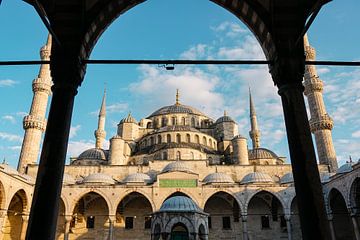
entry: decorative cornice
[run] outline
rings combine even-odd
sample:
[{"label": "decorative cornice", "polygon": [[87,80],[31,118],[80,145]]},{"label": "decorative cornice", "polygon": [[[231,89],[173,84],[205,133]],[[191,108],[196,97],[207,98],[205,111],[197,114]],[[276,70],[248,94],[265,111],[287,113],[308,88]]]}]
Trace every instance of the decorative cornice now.
[{"label": "decorative cornice", "polygon": [[309,46],[305,46],[305,52],[306,60],[311,61],[315,60],[316,58],[316,51],[313,47]]},{"label": "decorative cornice", "polygon": [[31,128],[36,129],[37,129],[43,132],[45,131],[47,122],[46,119],[40,117],[38,116],[28,115],[24,117],[23,122],[23,126],[24,130]]},{"label": "decorative cornice", "polygon": [[322,92],[323,90],[323,83],[320,79],[316,78],[313,78],[309,81],[305,81],[303,85],[304,85],[305,88],[304,93],[306,96],[314,92]]},{"label": "decorative cornice", "polygon": [[96,129],[98,130],[95,130],[94,134],[96,138],[105,138],[106,136],[106,131],[105,131],[101,129]]},{"label": "decorative cornice", "polygon": [[44,92],[50,95],[51,93],[51,87],[52,85],[50,80],[45,78],[35,78],[32,84],[32,88],[34,93],[39,92]]},{"label": "decorative cornice", "polygon": [[311,132],[313,133],[320,130],[332,130],[333,126],[333,121],[331,117],[327,114],[324,114],[324,115],[317,119],[311,119],[309,120],[310,128]]}]

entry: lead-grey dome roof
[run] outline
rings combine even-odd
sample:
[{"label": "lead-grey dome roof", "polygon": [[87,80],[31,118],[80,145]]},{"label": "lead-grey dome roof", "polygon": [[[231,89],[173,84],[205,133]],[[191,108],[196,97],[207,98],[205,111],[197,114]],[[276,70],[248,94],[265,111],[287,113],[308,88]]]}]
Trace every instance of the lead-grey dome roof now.
[{"label": "lead-grey dome roof", "polygon": [[80,154],[76,160],[102,160],[106,161],[107,157],[107,151],[104,150],[100,148],[93,148],[86,150]]},{"label": "lead-grey dome roof", "polygon": [[203,181],[205,184],[218,183],[234,183],[234,181],[228,174],[219,172],[215,172],[217,173],[212,173],[206,176],[203,180]]},{"label": "lead-grey dome roof", "polygon": [[249,159],[278,159],[279,157],[272,151],[268,149],[264,148],[257,148],[249,150]]},{"label": "lead-grey dome roof", "polygon": [[218,124],[224,122],[230,122],[235,123],[235,122],[230,116],[224,115],[226,116],[223,116],[217,119],[215,123],[216,124]]},{"label": "lead-grey dome roof", "polygon": [[125,177],[125,179],[121,182],[128,183],[146,184],[148,184],[152,182],[152,181],[151,177],[149,175],[142,173],[134,173]]},{"label": "lead-grey dome roof", "polygon": [[287,173],[281,177],[280,182],[280,184],[289,184],[294,182],[293,173],[289,172],[290,173]]},{"label": "lead-grey dome roof", "polygon": [[173,104],[175,105],[166,106],[159,109],[152,113],[148,118],[155,116],[168,114],[177,113],[185,113],[198,115],[205,116],[203,113],[193,107],[180,104]]},{"label": "lead-grey dome roof", "polygon": [[110,176],[106,174],[102,173],[94,173],[89,175],[83,179],[82,183],[89,183],[94,184],[92,183],[99,184],[115,184],[115,183],[114,179]]},{"label": "lead-grey dome roof", "polygon": [[161,173],[172,172],[181,172],[194,173],[188,165],[183,161],[175,161],[166,165],[161,172]]},{"label": "lead-grey dome roof", "polygon": [[243,184],[260,183],[274,183],[273,178],[272,180],[271,176],[266,173],[258,172],[253,172],[244,176],[240,183]]},{"label": "lead-grey dome roof", "polygon": [[355,165],[355,163],[353,162],[348,162],[344,164],[339,168],[337,169],[336,173],[339,174],[345,173],[349,172],[353,170],[353,165]]},{"label": "lead-grey dome roof", "polygon": [[193,200],[187,197],[183,196],[175,196],[166,200],[161,206],[159,212],[202,212],[202,211]]}]

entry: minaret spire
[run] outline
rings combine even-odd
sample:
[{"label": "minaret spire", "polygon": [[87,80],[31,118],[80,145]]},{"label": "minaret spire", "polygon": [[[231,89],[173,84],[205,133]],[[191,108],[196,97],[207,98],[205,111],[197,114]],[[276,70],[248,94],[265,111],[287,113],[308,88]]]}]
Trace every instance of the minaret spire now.
[{"label": "minaret spire", "polygon": [[179,89],[177,89],[176,92],[176,105],[180,105],[179,100],[180,95],[179,94]]},{"label": "minaret spire", "polygon": [[[45,130],[46,126],[46,121],[45,117],[48,100],[48,98],[51,93],[52,80],[50,73],[50,64],[42,64],[40,67],[39,73],[37,78],[33,80],[32,87],[33,93],[33,97],[29,115],[25,116],[23,120],[23,127],[25,131],[24,137],[20,154],[17,170],[22,173],[25,173],[26,167],[28,164],[32,164],[36,163],[39,154],[40,144],[42,134]],[[40,56],[42,61],[49,61],[51,52],[52,38],[50,34],[48,36],[46,45],[40,49]]]},{"label": "minaret spire", "polygon": [[106,135],[105,128],[106,110],[106,87],[104,90],[104,94],[102,99],[102,103],[100,109],[98,117],[98,127],[96,131],[94,133],[96,140],[95,148],[101,148],[103,147],[103,143],[105,139]]},{"label": "minaret spire", "polygon": [[[319,161],[320,164],[325,164],[329,166],[330,171],[335,172],[338,167],[337,162],[335,150],[333,144],[331,131],[333,127],[333,121],[329,115],[327,114],[322,94],[323,90],[323,82],[319,77],[317,73],[316,67],[313,65],[305,65],[304,85],[305,89],[304,94],[306,95],[310,111],[311,116],[309,122],[311,132],[315,135],[316,144]],[[304,35],[304,46],[306,57],[306,61],[316,61],[316,52],[314,48],[310,46],[307,35]]]},{"label": "minaret spire", "polygon": [[255,109],[251,94],[251,90],[249,86],[249,99],[250,111],[250,115],[251,129],[249,132],[250,138],[252,139],[252,143],[253,149],[259,148],[260,146],[260,132],[258,128],[256,112]]}]

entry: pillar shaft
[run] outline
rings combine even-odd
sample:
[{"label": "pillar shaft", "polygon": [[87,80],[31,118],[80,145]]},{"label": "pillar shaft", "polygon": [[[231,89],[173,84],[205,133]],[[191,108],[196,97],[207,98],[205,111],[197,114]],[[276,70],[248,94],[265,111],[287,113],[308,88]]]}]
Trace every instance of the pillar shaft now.
[{"label": "pillar shaft", "polygon": [[26,233],[26,232],[28,225],[29,216],[25,215],[23,217],[22,215],[22,219],[21,234],[21,238],[19,239],[25,239]]},{"label": "pillar shaft", "polygon": [[286,223],[288,236],[288,240],[292,240],[292,229],[290,219],[290,217],[289,217],[287,218],[286,219]]},{"label": "pillar shaft", "polygon": [[356,239],[356,240],[360,240],[360,235],[358,223],[356,217],[356,215],[352,215],[351,217],[354,231]]},{"label": "pillar shaft", "polygon": [[[64,168],[72,113],[74,100],[76,93],[76,87],[69,86],[55,83],[53,90],[53,96],[50,108],[48,123],[45,135],[36,182],[32,204],[28,232],[27,230],[26,240],[39,239],[55,239],[56,225],[57,220]],[[61,82],[65,82],[70,79],[62,79]],[[48,226],[44,229],[44,222]],[[59,75],[58,78],[67,77]]]},{"label": "pillar shaft", "polygon": [[328,217],[329,226],[330,230],[331,240],[336,240],[336,238],[333,222],[333,216],[330,212],[327,217]]},{"label": "pillar shaft", "polygon": [[71,215],[70,217],[66,216],[65,218],[65,222],[64,235],[64,240],[69,240],[70,226],[70,224],[72,219]]},{"label": "pillar shaft", "polygon": [[246,216],[242,216],[243,230],[243,240],[248,240],[248,236],[247,223],[247,218]]}]

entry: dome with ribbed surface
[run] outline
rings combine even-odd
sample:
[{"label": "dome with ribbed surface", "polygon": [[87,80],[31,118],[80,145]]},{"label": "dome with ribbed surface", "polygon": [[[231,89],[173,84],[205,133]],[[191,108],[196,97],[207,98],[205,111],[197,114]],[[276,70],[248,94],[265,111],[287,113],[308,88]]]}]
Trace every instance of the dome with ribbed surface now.
[{"label": "dome with ribbed surface", "polygon": [[353,162],[348,162],[344,164],[339,168],[337,169],[336,173],[340,174],[349,172],[353,170],[353,165],[355,165],[355,163]]},{"label": "dome with ribbed surface", "polygon": [[70,175],[66,173],[64,173],[63,178],[63,184],[68,185],[75,184],[76,182],[76,180]]},{"label": "dome with ribbed surface", "polygon": [[166,200],[161,206],[159,212],[202,212],[202,211],[193,200],[187,197],[183,196],[175,196]]},{"label": "dome with ribbed surface", "polygon": [[224,115],[226,116],[223,116],[217,119],[215,123],[216,124],[222,123],[225,122],[230,122],[235,123],[235,122],[230,116]]},{"label": "dome with ribbed surface", "polygon": [[234,181],[228,174],[219,172],[215,172],[217,173],[212,173],[208,175],[203,179],[203,183],[207,184],[218,183],[234,183]]},{"label": "dome with ribbed surface", "polygon": [[125,177],[125,179],[121,182],[126,183],[143,184],[148,184],[152,182],[152,180],[150,176],[146,174],[142,173],[134,173]]},{"label": "dome with ribbed surface", "polygon": [[152,113],[148,118],[160,115],[170,114],[177,113],[185,113],[203,116],[205,116],[203,113],[192,107],[180,104],[173,104],[175,105],[166,106],[159,109]]},{"label": "dome with ribbed surface", "polygon": [[290,184],[294,182],[293,173],[289,172],[291,173],[287,173],[281,177],[280,182],[280,184]]},{"label": "dome with ribbed surface", "polygon": [[194,173],[188,165],[183,161],[175,161],[170,163],[164,167],[161,173],[172,172],[181,172]]},{"label": "dome with ribbed surface", "polygon": [[257,149],[253,149],[249,150],[249,158],[250,160],[255,159],[275,159],[279,158],[275,153],[268,149],[264,148],[255,148]]},{"label": "dome with ribbed surface", "polygon": [[127,117],[123,118],[120,122],[121,123],[133,123],[137,124],[137,122],[135,118],[130,114],[132,113],[129,113]]},{"label": "dome with ribbed surface", "polygon": [[253,172],[244,176],[240,183],[243,184],[260,183],[274,183],[274,182],[270,175],[266,174],[267,173],[257,172]]},{"label": "dome with ribbed surface", "polygon": [[94,173],[89,175],[83,179],[82,183],[97,184],[115,184],[115,183],[114,179],[110,176],[106,174],[102,173]]},{"label": "dome with ribbed surface", "polygon": [[80,154],[76,160],[104,160],[104,162],[107,158],[107,152],[106,154],[105,150],[98,148],[92,148],[87,150],[86,150]]}]

